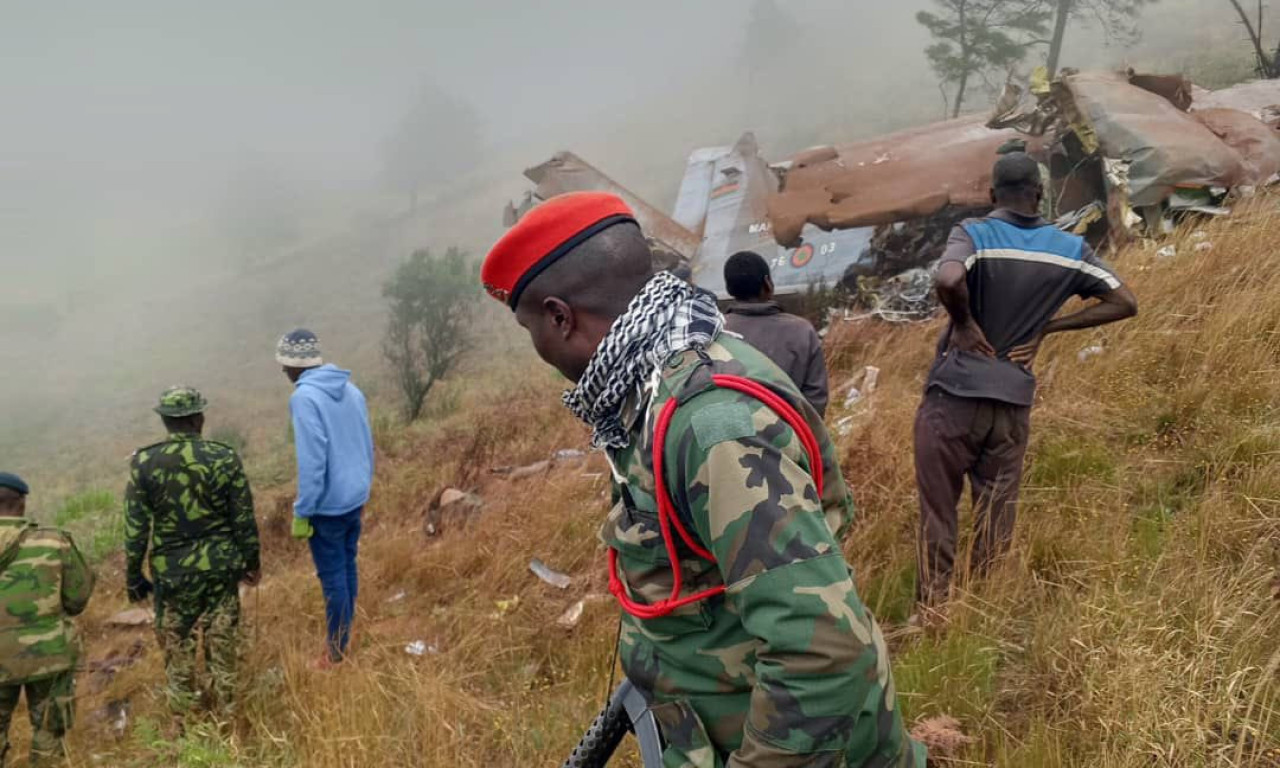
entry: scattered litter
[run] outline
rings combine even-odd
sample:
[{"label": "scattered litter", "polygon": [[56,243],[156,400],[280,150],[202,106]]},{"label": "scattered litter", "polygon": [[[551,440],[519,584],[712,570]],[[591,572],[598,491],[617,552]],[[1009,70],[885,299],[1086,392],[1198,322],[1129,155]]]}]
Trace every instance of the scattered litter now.
[{"label": "scattered litter", "polygon": [[835,425],[837,432],[840,436],[845,437],[851,434],[854,418],[854,416],[850,415],[841,418],[836,421]]},{"label": "scattered litter", "polygon": [[1202,241],[1208,238],[1208,234],[1202,230],[1197,230],[1190,235],[1191,239],[1197,241]]},{"label": "scattered litter", "polygon": [[1176,247],[1172,245],[1168,245],[1161,248],[1156,251],[1156,257],[1163,260],[1171,259],[1177,255]]},{"label": "scattered litter", "polygon": [[393,603],[401,601],[405,599],[408,593],[404,590],[400,590],[386,600],[387,603]]},{"label": "scattered litter", "polygon": [[435,655],[440,653],[438,646],[434,644],[428,644],[422,640],[416,640],[407,644],[404,649],[404,653],[414,656],[423,656],[428,654]]},{"label": "scattered litter", "polygon": [[578,625],[584,613],[585,605],[585,600],[580,599],[567,608],[556,621],[557,626],[566,629],[573,629]]},{"label": "scattered litter", "polygon": [[911,730],[911,737],[923,744],[927,748],[930,758],[954,758],[959,756],[962,749],[974,740],[962,732],[960,722],[952,716],[941,715],[919,721]]},{"label": "scattered litter", "polygon": [[1194,252],[1208,252],[1213,250],[1214,246],[1211,241],[1204,241],[1196,244],[1194,247]]},{"label": "scattered litter", "polygon": [[123,738],[127,732],[131,707],[130,701],[123,699],[112,699],[106,705],[95,712],[95,718],[105,721],[112,735],[117,739]]},{"label": "scattered litter", "polygon": [[496,612],[490,614],[490,618],[495,619],[499,619],[519,606],[520,599],[518,595],[507,599],[495,601]]},{"label": "scattered litter", "polygon": [[844,402],[845,409],[851,408],[863,399],[873,393],[877,387],[880,370],[877,366],[866,366],[861,373],[850,382],[846,391]]},{"label": "scattered litter", "polygon": [[585,452],[575,449],[562,449],[555,452],[554,457],[556,461],[563,461],[580,459],[585,457]]},{"label": "scattered litter", "polygon": [[150,608],[138,607],[124,610],[117,613],[107,619],[106,625],[116,627],[138,627],[151,624],[154,620],[154,613]]},{"label": "scattered litter", "polygon": [[1100,345],[1092,345],[1079,350],[1077,357],[1078,361],[1083,362],[1092,357],[1103,354],[1105,352],[1105,348]]},{"label": "scattered litter", "polygon": [[533,558],[529,565],[530,570],[540,579],[546,583],[559,589],[566,589],[571,585],[572,581],[571,577],[550,568],[537,558]]}]

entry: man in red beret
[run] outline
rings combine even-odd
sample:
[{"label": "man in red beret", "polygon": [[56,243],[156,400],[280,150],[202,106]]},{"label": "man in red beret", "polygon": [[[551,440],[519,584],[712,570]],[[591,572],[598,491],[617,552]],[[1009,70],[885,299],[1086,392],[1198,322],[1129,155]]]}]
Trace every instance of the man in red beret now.
[{"label": "man in red beret", "polygon": [[619,651],[628,678],[646,697],[666,741],[664,764],[767,768],[798,766],[923,768],[925,753],[904,732],[884,640],[873,617],[861,603],[839,543],[853,515],[853,502],[837,465],[835,448],[818,415],[785,373],[752,347],[722,331],[724,321],[712,296],[665,272],[654,274],[648,245],[626,204],[614,195],[590,192],[558,196],[532,210],[493,247],[481,270],[485,289],[512,309],[540,356],[576,384],[563,396],[566,406],[593,429],[593,444],[604,450],[613,468],[613,506],[599,534],[610,550],[610,589],[624,609]]}]

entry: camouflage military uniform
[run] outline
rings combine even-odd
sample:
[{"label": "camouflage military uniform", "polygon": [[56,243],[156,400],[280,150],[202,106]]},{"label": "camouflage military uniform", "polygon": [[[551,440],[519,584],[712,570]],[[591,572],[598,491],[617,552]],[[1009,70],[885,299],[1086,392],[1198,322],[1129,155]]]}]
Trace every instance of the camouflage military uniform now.
[{"label": "camouflage military uniform", "polygon": [[74,669],[79,653],[79,641],[70,617],[80,614],[88,604],[95,578],[69,535],[55,529],[41,528],[22,518],[0,518],[0,765],[4,764],[10,746],[8,732],[21,692],[25,689],[32,728],[31,765],[63,756],[62,739],[74,720]]},{"label": "camouflage military uniform", "polygon": [[[624,614],[619,652],[629,679],[646,693],[668,744],[663,764],[691,768],[787,768],[793,766],[923,767],[925,751],[905,736],[882,633],[859,599],[839,542],[853,515],[852,501],[837,464],[834,446],[815,412],[781,370],[743,342],[722,334],[703,354],[693,350],[674,355],[663,370],[650,404],[633,395],[622,410],[631,440],[625,449],[608,451],[615,470],[615,505],[601,531],[602,540],[619,551],[618,567],[632,599],[651,604],[670,595],[672,575],[657,521],[651,445],[656,415],[671,396],[682,398],[667,436],[664,464],[676,511],[719,562],[714,564],[688,552],[680,561],[685,595],[727,583],[726,595],[679,609],[664,618],[641,620]],[[712,385],[711,370],[765,382],[784,396],[810,423],[821,447],[825,476],[824,496],[819,499],[807,468],[809,460],[793,431],[763,404],[746,395]]]},{"label": "camouflage military uniform", "polygon": [[197,630],[203,635],[206,666],[211,676],[214,698],[226,714],[233,705],[240,605],[237,585],[246,573],[259,570],[259,541],[250,488],[240,460],[232,447],[190,434],[171,434],[168,440],[136,451],[132,461],[131,475],[125,495],[127,575],[130,585],[143,579],[143,563],[150,548],[150,570],[155,583],[156,632],[165,656],[168,695],[171,708],[178,713],[191,708],[198,697],[195,681]]}]

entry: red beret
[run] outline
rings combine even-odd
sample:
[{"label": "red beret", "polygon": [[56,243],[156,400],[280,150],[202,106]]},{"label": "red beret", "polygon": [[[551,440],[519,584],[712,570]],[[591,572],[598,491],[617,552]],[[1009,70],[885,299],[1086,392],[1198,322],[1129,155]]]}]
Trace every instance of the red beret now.
[{"label": "red beret", "polygon": [[496,299],[507,304],[514,310],[522,292],[539,274],[582,242],[609,227],[622,222],[635,222],[634,213],[621,198],[614,194],[602,192],[573,192],[553,197],[529,211],[490,250],[481,268],[481,279],[487,292]]}]

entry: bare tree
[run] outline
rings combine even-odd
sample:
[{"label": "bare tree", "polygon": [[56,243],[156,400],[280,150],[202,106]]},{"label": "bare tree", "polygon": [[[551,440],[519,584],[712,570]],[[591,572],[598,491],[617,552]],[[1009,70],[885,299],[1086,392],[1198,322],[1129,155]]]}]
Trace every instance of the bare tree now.
[{"label": "bare tree", "polygon": [[1053,6],[1054,20],[1053,36],[1050,40],[1046,67],[1051,78],[1058,70],[1067,29],[1071,21],[1097,24],[1109,40],[1124,42],[1133,42],[1140,36],[1136,21],[1143,7],[1158,0],[1044,0],[1045,4]]},{"label": "bare tree", "polygon": [[471,348],[474,336],[472,328],[475,312],[479,301],[477,267],[462,250],[450,247],[443,256],[434,256],[426,249],[415,251],[396,271],[384,286],[383,293],[389,304],[389,321],[383,344],[384,357],[390,365],[405,401],[405,414],[408,421],[418,419],[432,387],[445,377]]},{"label": "bare tree", "polygon": [[1275,78],[1280,75],[1280,45],[1274,55],[1269,55],[1264,49],[1261,36],[1263,29],[1263,5],[1262,0],[1258,0],[1256,23],[1250,20],[1245,9],[1238,0],[1228,0],[1235,10],[1250,39],[1255,52],[1256,62],[1256,70],[1259,76],[1265,78]]}]

